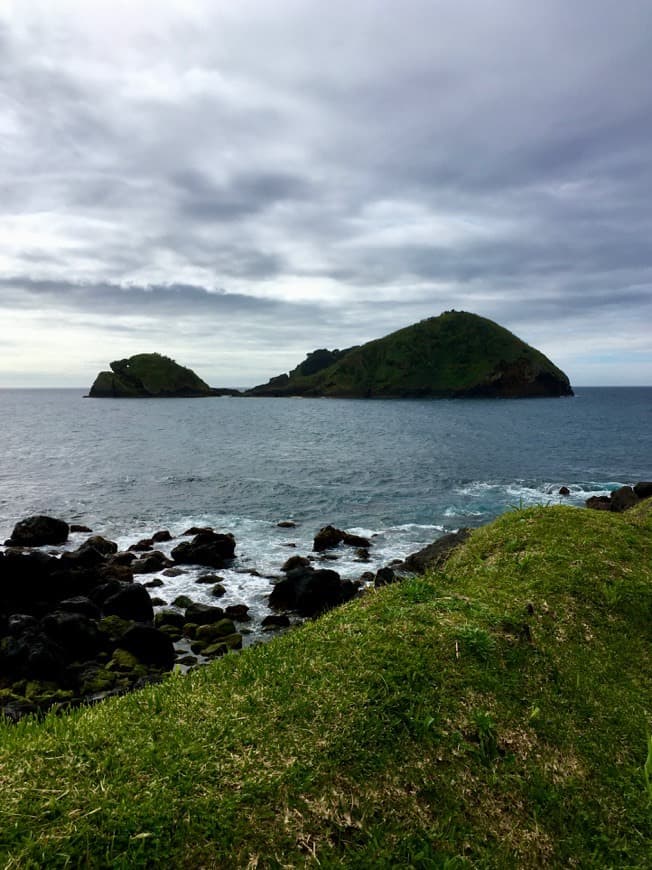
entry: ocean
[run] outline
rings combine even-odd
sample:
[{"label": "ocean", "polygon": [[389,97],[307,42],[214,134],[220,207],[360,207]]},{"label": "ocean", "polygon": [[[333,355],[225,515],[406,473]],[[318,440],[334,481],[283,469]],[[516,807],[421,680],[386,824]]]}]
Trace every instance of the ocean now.
[{"label": "ocean", "polygon": [[[603,494],[623,484],[652,479],[652,388],[576,388],[575,398],[516,400],[370,400],[231,398],[136,400],[85,399],[83,390],[0,390],[2,446],[0,453],[0,541],[9,536],[16,520],[38,512],[88,526],[124,547],[163,528],[178,536],[190,525],[208,526],[235,534],[237,559],[232,568],[219,572],[227,592],[219,604],[246,603],[255,619],[264,616],[272,580],[290,554],[309,554],[316,530],[329,523],[372,539],[369,563],[356,562],[354,550],[346,549],[329,565],[350,579],[405,556],[452,529],[483,524],[507,510],[530,505],[564,504],[581,505],[590,495]],[[198,572],[191,570],[176,578],[160,577],[165,584],[155,593],[168,602],[183,592],[197,601],[211,601],[207,586],[195,583]],[[294,520],[296,529],[277,528],[281,520]],[[570,497],[559,496],[561,485],[570,488]],[[73,534],[69,548],[86,536]],[[160,548],[169,551],[176,541]]]}]

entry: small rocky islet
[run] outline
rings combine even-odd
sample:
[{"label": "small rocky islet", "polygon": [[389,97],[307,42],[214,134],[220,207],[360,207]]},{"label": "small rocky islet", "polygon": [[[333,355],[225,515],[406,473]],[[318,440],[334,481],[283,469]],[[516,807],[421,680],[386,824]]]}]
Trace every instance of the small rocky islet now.
[{"label": "small rocky islet", "polygon": [[[168,530],[161,530],[120,552],[116,543],[92,533],[91,529],[46,516],[32,516],[18,522],[0,554],[0,715],[15,721],[23,716],[95,701],[155,682],[175,668],[188,669],[242,647],[251,617],[244,603],[223,607],[193,601],[191,597],[179,596],[169,605],[148,592],[164,584],[160,578],[140,583],[137,577],[156,574],[174,576],[186,565],[211,569],[197,578],[197,583],[211,583],[216,599],[225,592],[213,570],[228,566],[235,559],[235,537],[206,528],[189,528],[167,557],[156,545],[174,540]],[[332,557],[334,548],[354,547],[361,563],[373,542],[327,524],[316,533],[310,555],[291,555],[270,580],[269,614],[262,619],[260,629],[273,633],[344,603],[368,590],[401,580],[404,576],[442,567],[452,550],[467,539],[469,528],[445,535],[402,561],[363,574],[356,580],[342,579],[337,572],[314,561]],[[621,512],[652,496],[652,482],[641,482],[586,501],[587,508]],[[50,552],[43,548],[66,546],[70,533],[89,535],[76,549]],[[280,522],[279,528],[293,528],[292,522]]]}]

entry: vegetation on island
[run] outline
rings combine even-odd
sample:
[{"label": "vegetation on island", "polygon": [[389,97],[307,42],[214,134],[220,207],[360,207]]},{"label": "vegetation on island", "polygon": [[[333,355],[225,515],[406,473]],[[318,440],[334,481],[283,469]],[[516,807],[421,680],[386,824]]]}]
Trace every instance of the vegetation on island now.
[{"label": "vegetation on island", "polygon": [[381,588],[271,642],[230,655],[187,676],[171,675],[164,683],[88,708],[0,727],[0,855],[4,867],[372,867],[377,868],[648,867],[652,837],[652,681],[652,503],[649,499],[623,514],[557,506],[514,510],[475,532],[451,557],[442,570]]},{"label": "vegetation on island", "polygon": [[104,371],[99,373],[89,392],[89,397],[98,398],[184,397],[207,396],[212,394],[211,388],[190,369],[182,366],[172,359],[158,353],[143,353],[109,363],[112,371]]},{"label": "vegetation on island", "polygon": [[317,350],[291,372],[277,377],[249,391],[248,395],[269,396],[393,397],[522,397],[573,395],[567,376],[546,357],[494,322],[471,313],[448,311],[437,317],[430,318],[374,341],[342,351]]}]

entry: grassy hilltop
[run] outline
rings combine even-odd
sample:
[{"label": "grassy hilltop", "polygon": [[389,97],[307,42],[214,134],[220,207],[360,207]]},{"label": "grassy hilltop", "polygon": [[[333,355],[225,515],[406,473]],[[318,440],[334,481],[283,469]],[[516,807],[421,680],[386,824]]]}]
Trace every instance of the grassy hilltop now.
[{"label": "grassy hilltop", "polygon": [[365,344],[343,351],[316,351],[288,375],[281,375],[251,390],[249,394],[274,396],[293,395],[345,397],[520,397],[573,395],[567,376],[542,354],[493,321],[466,312],[448,311]]},{"label": "grassy hilltop", "polygon": [[270,643],[224,658],[186,678],[172,676],[164,684],[63,716],[0,727],[0,856],[4,867],[323,867],[416,868],[649,867],[652,836],[652,681],[652,501],[621,514],[552,506],[511,512],[478,531],[452,557],[444,571],[380,589]]}]

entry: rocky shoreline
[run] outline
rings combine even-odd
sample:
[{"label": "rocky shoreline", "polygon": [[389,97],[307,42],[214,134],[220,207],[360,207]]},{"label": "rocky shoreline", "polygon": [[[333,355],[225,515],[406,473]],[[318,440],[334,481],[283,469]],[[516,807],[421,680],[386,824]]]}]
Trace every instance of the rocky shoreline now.
[{"label": "rocky shoreline", "polygon": [[[243,647],[243,639],[252,629],[252,617],[246,604],[224,606],[195,602],[190,595],[179,595],[170,603],[156,597],[155,590],[163,585],[162,577],[176,577],[187,569],[200,570],[195,582],[209,586],[216,603],[225,591],[215,571],[233,564],[236,548],[235,537],[207,528],[189,528],[176,543],[168,530],[160,530],[120,552],[117,544],[85,528],[46,516],[31,516],[17,523],[0,556],[0,715],[15,721],[23,716],[92,702],[155,682],[174,669],[185,671]],[[468,528],[446,535],[403,560],[361,574],[357,580],[342,579],[337,571],[322,565],[337,558],[337,550],[352,548],[361,564],[368,560],[372,541],[329,525],[317,531],[309,555],[292,555],[269,580],[268,613],[255,628],[275,634],[306,618],[312,618],[369,590],[400,580],[403,576],[442,566],[452,550],[468,537]],[[620,512],[652,496],[652,482],[640,482],[632,487],[622,487],[610,495],[588,498],[587,508]],[[43,548],[66,547],[71,533],[88,536],[75,549],[51,551]],[[290,529],[295,525],[288,521],[278,525]],[[167,544],[169,556],[159,548]]]},{"label": "rocky shoreline", "polygon": [[[235,559],[236,538],[209,528],[189,528],[176,543],[168,530],[158,531],[121,552],[117,544],[85,528],[48,516],[31,516],[17,523],[0,556],[0,714],[14,722],[23,716],[100,700],[157,681],[174,668],[185,671],[242,647],[244,636],[251,631],[252,617],[246,604],[202,604],[181,594],[169,603],[155,596],[165,577],[176,577],[187,569],[200,570],[195,582],[207,585],[216,601],[225,593],[216,570],[228,567]],[[360,562],[367,561],[372,541],[327,525],[314,536],[312,552],[308,556],[293,555],[280,567],[278,576],[270,577],[269,613],[256,628],[274,634],[304,619],[316,616],[355,597],[365,588],[384,585],[416,568],[407,562],[363,573],[358,580],[343,580],[336,571],[321,565],[336,558],[334,549],[353,547]],[[445,551],[451,544],[447,536],[428,548],[427,559]],[[88,536],[74,549],[64,549],[71,533]],[[159,547],[163,545],[173,546],[168,556]],[[292,528],[290,521],[278,525]]]}]

